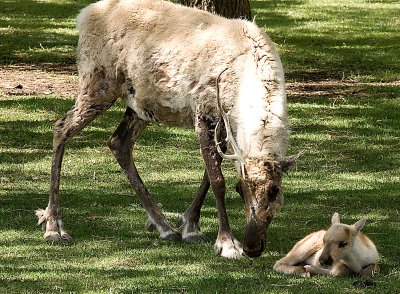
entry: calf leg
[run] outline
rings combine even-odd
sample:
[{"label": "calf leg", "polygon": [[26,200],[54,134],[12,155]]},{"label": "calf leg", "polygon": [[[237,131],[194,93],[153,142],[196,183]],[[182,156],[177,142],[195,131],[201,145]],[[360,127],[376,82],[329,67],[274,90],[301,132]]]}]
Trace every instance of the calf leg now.
[{"label": "calf leg", "polygon": [[157,229],[162,239],[176,240],[181,238],[180,233],[175,230],[169,222],[168,222],[156,203],[152,199],[139,174],[132,158],[132,147],[147,125],[148,123],[138,117],[137,113],[128,107],[120,124],[108,142],[109,147],[126,175],[141,201],[148,214],[147,229],[150,230]]},{"label": "calf leg", "polygon": [[[308,235],[296,243],[286,256],[282,258],[275,263],[273,267],[274,270],[285,274],[292,274],[300,276],[309,276],[312,269],[306,264],[317,264],[319,256],[321,252],[320,248],[322,248],[323,244],[323,237],[326,231],[318,231],[320,232],[315,232]],[[307,270],[308,267],[310,271]]]},{"label": "calf leg", "polygon": [[[330,274],[334,276],[347,276],[352,274],[352,272],[349,267],[348,267],[343,263],[339,261],[340,262],[336,262],[332,267]],[[322,274],[324,274],[323,272]]]},{"label": "calf leg", "polygon": [[311,265],[305,265],[304,268],[305,268],[308,275],[332,275],[331,269],[325,268],[319,267],[321,266]]},{"label": "calf leg", "polygon": [[323,268],[319,266],[315,265],[305,265],[306,271],[312,275],[324,275],[343,276],[347,276],[351,274],[352,272],[345,264],[339,261],[334,264],[331,268]]},{"label": "calf leg", "polygon": [[[46,230],[44,237],[45,240],[51,242],[57,242],[61,240],[70,240],[71,238],[65,230],[60,216],[59,199],[59,190],[61,169],[65,146],[72,138],[100,114],[109,108],[118,97],[117,92],[107,88],[108,83],[102,79],[105,77],[99,72],[95,72],[90,78],[82,82],[80,93],[73,108],[61,119],[57,121],[54,128],[53,147],[53,155],[51,171],[50,190],[50,195],[48,205],[46,209],[40,209],[36,210],[36,214],[39,220],[38,223],[43,225]],[[115,82],[110,84],[116,84]]]},{"label": "calf leg", "polygon": [[212,122],[203,117],[198,117],[197,120],[196,128],[200,141],[201,151],[206,167],[206,169],[210,183],[216,199],[216,203],[218,211],[219,223],[219,227],[217,239],[214,248],[216,254],[224,257],[233,258],[241,257],[243,254],[243,249],[241,244],[236,240],[231,232],[229,224],[224,200],[225,194],[225,181],[221,169],[221,162],[222,160],[217,151],[213,136],[213,131],[214,131]]},{"label": "calf leg", "polygon": [[370,277],[374,276],[374,275],[379,273],[380,270],[378,265],[376,264],[370,264],[361,270],[360,275],[363,276]]},{"label": "calf leg", "polygon": [[293,250],[291,250],[286,256],[276,262],[273,267],[274,270],[285,274],[291,274],[299,276],[309,276],[309,274],[306,269],[305,260],[315,253],[311,252],[297,252]]}]

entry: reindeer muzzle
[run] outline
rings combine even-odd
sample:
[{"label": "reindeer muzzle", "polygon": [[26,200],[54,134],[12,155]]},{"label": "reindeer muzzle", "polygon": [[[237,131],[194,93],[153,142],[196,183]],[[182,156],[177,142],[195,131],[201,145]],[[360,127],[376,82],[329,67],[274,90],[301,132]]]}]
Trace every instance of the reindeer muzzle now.
[{"label": "reindeer muzzle", "polygon": [[243,249],[245,254],[250,257],[259,257],[264,251],[266,247],[266,243],[265,239],[266,233],[266,226],[257,224],[253,219],[246,225],[246,232],[243,245]]}]

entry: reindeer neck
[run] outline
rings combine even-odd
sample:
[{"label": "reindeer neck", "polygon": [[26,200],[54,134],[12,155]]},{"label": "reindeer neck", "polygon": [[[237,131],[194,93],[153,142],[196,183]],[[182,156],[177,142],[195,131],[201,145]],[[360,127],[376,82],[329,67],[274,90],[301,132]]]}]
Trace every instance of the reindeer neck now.
[{"label": "reindeer neck", "polygon": [[286,112],[286,97],[284,83],[284,76],[279,57],[271,41],[265,37],[257,40],[250,39],[254,44],[251,55],[249,54],[241,75],[240,84],[238,91],[238,100],[235,107],[236,133],[236,138],[238,145],[242,151],[245,158],[252,157],[259,157],[278,158],[285,155],[288,135]]},{"label": "reindeer neck", "polygon": [[373,264],[377,262],[378,254],[375,246],[371,240],[365,235],[361,232],[359,232],[354,240],[352,250],[347,257],[343,259],[344,263],[355,272],[360,272],[362,268],[370,264]]}]

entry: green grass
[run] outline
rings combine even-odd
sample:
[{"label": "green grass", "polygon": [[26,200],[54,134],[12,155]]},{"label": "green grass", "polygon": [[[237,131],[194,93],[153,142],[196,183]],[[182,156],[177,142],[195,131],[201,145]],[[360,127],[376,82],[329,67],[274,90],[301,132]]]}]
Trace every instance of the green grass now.
[{"label": "green grass", "polygon": [[400,65],[400,42],[398,42],[398,28],[400,24],[400,3],[396,1],[339,0],[335,1],[326,0],[310,1],[299,0],[285,1],[252,1],[253,12],[259,25],[263,25],[273,40],[279,44],[289,80],[315,80],[335,78],[357,81],[390,81],[399,79]]},{"label": "green grass", "polygon": [[[289,153],[304,151],[304,155],[284,179],[285,203],[268,230],[268,249],[259,259],[228,260],[215,257],[212,249],[218,228],[217,214],[212,193],[208,195],[202,212],[201,229],[210,238],[208,243],[193,245],[163,241],[144,229],[146,214],[105,143],[123,115],[123,105],[117,104],[74,139],[66,150],[61,187],[63,220],[76,241],[68,246],[48,246],[42,240],[43,232],[37,227],[33,209],[45,207],[47,203],[51,158],[52,124],[74,104],[71,100],[55,96],[24,96],[0,94],[0,293],[323,293],[397,293],[400,286],[400,151],[400,89],[398,85],[376,83],[380,81],[392,82],[399,79],[400,50],[398,41],[399,5],[396,1],[257,1],[252,3],[259,24],[265,28],[279,46],[289,81],[310,82],[328,81],[328,83],[305,83],[299,86],[289,83],[289,109],[291,132]],[[363,231],[374,240],[381,254],[381,274],[373,278],[376,286],[364,287],[352,285],[361,278],[341,278],[323,277],[303,278],[287,277],[272,271],[272,264],[290,249],[296,241],[312,231],[328,227],[331,215],[336,211],[340,213],[344,222],[351,223],[364,216],[369,219]],[[73,17],[89,1],[2,1],[0,12],[0,64],[74,63],[76,35]],[[134,153],[141,175],[155,199],[161,204],[171,222],[187,207],[202,177],[203,168],[194,131],[151,125],[135,147]],[[244,216],[243,204],[233,189],[237,179],[231,166],[224,164],[228,185],[227,204],[232,228],[238,239],[243,239]],[[347,83],[335,82],[343,78]]]},{"label": "green grass", "polygon": [[81,8],[94,1],[86,0],[75,1],[71,0],[2,0],[0,12],[0,64],[31,63],[55,62],[65,63],[74,62],[75,58],[75,49],[77,41],[77,35],[75,27],[75,18]]}]

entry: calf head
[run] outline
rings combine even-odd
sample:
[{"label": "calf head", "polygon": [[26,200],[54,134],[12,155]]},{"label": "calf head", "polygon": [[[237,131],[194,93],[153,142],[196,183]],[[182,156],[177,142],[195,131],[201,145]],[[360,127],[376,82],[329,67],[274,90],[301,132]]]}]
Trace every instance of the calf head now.
[{"label": "calf head", "polygon": [[324,266],[329,266],[338,261],[342,259],[346,259],[349,255],[353,254],[354,242],[359,232],[365,224],[366,219],[363,218],[358,221],[352,225],[348,225],[340,223],[340,217],[338,213],[334,213],[332,217],[332,222],[331,226],[327,231],[324,236],[323,243],[324,241],[324,247],[319,259],[320,264]]}]

